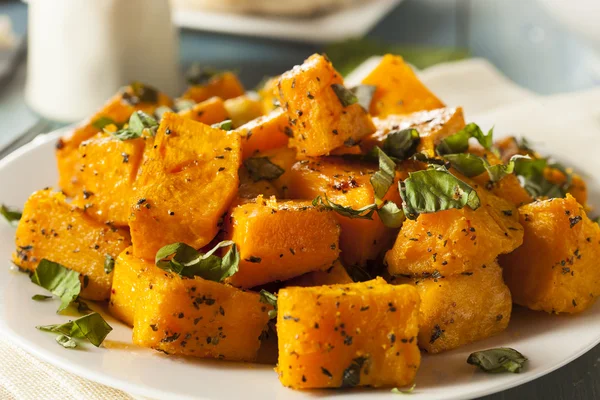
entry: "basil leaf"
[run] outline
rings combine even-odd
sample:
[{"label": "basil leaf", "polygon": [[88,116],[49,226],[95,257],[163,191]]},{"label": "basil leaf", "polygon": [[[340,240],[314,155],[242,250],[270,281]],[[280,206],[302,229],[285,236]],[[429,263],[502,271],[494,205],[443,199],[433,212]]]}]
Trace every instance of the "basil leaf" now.
[{"label": "basil leaf", "polygon": [[37,301],[44,301],[52,298],[52,296],[37,294],[33,296],[32,295],[32,300]]},{"label": "basil leaf", "polygon": [[224,120],[224,121],[217,123],[211,125],[211,127],[227,131],[229,131],[233,129],[232,121],[230,120]]},{"label": "basil leaf", "polygon": [[536,159],[527,159],[524,157],[515,160],[514,172],[517,176],[521,185],[532,197],[536,198],[540,197],[557,198],[565,197],[567,189],[560,185],[552,183],[545,178],[544,171],[548,165],[547,160],[542,158]]},{"label": "basil leaf", "polygon": [[409,159],[433,165],[445,166],[447,169],[450,168],[451,164],[449,162],[439,158],[428,157],[426,154],[422,153],[414,153]]},{"label": "basil leaf", "polygon": [[472,177],[477,176],[485,172],[486,170],[483,159],[475,154],[467,153],[457,153],[455,154],[448,154],[443,156],[444,159],[450,162],[451,166],[463,175],[467,177]]},{"label": "basil leaf", "polygon": [[363,85],[361,84],[350,89],[351,92],[356,96],[358,104],[360,104],[365,111],[369,111],[373,96],[376,90],[376,85]]},{"label": "basil leaf", "polygon": [[394,202],[390,201],[385,201],[382,207],[377,210],[378,215],[381,220],[386,227],[391,228],[397,228],[401,227],[403,223],[406,218],[404,212]]},{"label": "basil leaf", "polygon": [[60,312],[67,308],[78,296],[81,290],[81,283],[79,279],[80,274],[59,264],[46,259],[42,259],[31,276],[31,281],[49,291],[54,295],[60,298],[61,302],[57,312]]},{"label": "basil leaf", "polygon": [[95,128],[99,130],[102,130],[107,126],[112,124],[118,127],[118,124],[112,119],[108,117],[102,116],[97,119],[91,122],[91,125]]},{"label": "basil leaf", "polygon": [[[112,330],[112,328],[99,313],[95,312],[66,323],[42,326],[37,326],[36,328],[43,331],[57,333],[72,338],[85,338],[92,344],[97,347],[103,342],[106,337]],[[62,342],[67,339],[61,338]]]},{"label": "basil leaf", "polygon": [[208,67],[204,68],[198,64],[194,62],[188,69],[185,74],[186,81],[191,85],[204,85],[208,84],[211,79],[218,75],[222,73],[222,72],[216,69]]},{"label": "basil leaf", "polygon": [[[163,247],[156,253],[155,264],[163,270],[175,273],[183,277],[191,278],[198,276],[204,279],[219,282],[233,275],[238,269],[240,259],[236,244],[231,241],[222,241],[204,255],[185,243],[175,243]],[[213,254],[219,249],[226,246],[231,246],[230,250],[222,258]]]},{"label": "basil leaf", "polygon": [[140,82],[132,82],[129,87],[131,88],[131,94],[127,91],[124,92],[122,98],[125,102],[133,106],[134,106],[140,103],[147,103],[154,104],[158,102],[159,92],[154,88],[148,85],[146,85]]},{"label": "basil leaf", "polygon": [[358,102],[358,98],[352,91],[348,89],[344,86],[340,84],[332,84],[331,87],[335,93],[343,107],[347,107]]},{"label": "basil leaf", "polygon": [[416,384],[414,382],[413,385],[410,387],[406,389],[393,388],[391,391],[392,393],[397,394],[411,394],[414,390],[416,388]]},{"label": "basil leaf", "polygon": [[460,131],[443,139],[436,148],[436,152],[440,155],[462,153],[468,150],[470,138],[474,138],[487,150],[491,149],[493,142],[493,128],[486,134],[483,133],[479,126],[474,123],[471,123],[467,125]]},{"label": "basil leaf", "polygon": [[370,182],[374,190],[375,200],[376,204],[379,205],[383,202],[383,198],[386,194],[394,181],[396,164],[379,148],[375,147],[375,151],[378,157],[379,163],[379,170],[372,175],[370,179]]},{"label": "basil leaf", "polygon": [[268,157],[252,157],[244,160],[244,165],[248,171],[252,180],[256,182],[262,180],[274,180],[278,178],[285,173],[285,170],[279,166],[271,162]]},{"label": "basil leaf", "polygon": [[56,337],[56,342],[62,346],[66,348],[75,348],[77,347],[77,343],[70,337],[62,334]]},{"label": "basil leaf", "polygon": [[371,220],[373,214],[377,208],[376,204],[372,204],[358,209],[354,209],[348,206],[344,206],[331,202],[325,194],[324,197],[318,196],[312,201],[312,206],[319,206],[333,211],[343,216],[350,218],[363,219],[367,219]]},{"label": "basil leaf", "polygon": [[113,270],[114,269],[115,261],[113,257],[109,254],[105,254],[104,269],[104,270],[106,274],[110,274]]},{"label": "basil leaf", "polygon": [[383,150],[386,154],[399,160],[406,160],[415,153],[420,141],[420,137],[418,131],[412,128],[390,132],[386,137],[382,145]]},{"label": "basil leaf", "polygon": [[86,315],[92,313],[93,311],[88,305],[88,304],[79,298],[70,304],[78,306],[77,307],[77,312],[82,315]]},{"label": "basil leaf", "polygon": [[503,164],[491,165],[484,159],[485,168],[487,171],[492,182],[497,182],[501,180],[504,176],[514,173],[518,160],[523,160],[527,159],[530,160],[530,157],[521,155],[513,155],[507,164]]},{"label": "basil leaf", "polygon": [[527,358],[517,351],[511,348],[495,348],[472,353],[467,359],[467,363],[473,365],[477,366],[482,370],[489,373],[509,372],[513,373],[517,373],[521,372],[523,366],[527,359]]},{"label": "basil leaf", "polygon": [[460,180],[450,173],[445,167],[439,166],[431,166],[426,170],[409,173],[409,177],[403,182],[400,182],[400,194],[403,201],[403,210],[407,218],[412,219],[416,219],[419,214],[436,212],[451,209],[460,209],[467,206],[475,210],[479,207],[480,203],[479,197],[474,189],[466,183]]},{"label": "basil leaf", "polygon": [[0,204],[0,215],[2,215],[9,223],[13,224],[21,219],[22,215],[22,212],[14,208],[10,208],[4,205],[5,204]]},{"label": "basil leaf", "polygon": [[269,311],[268,315],[270,319],[275,319],[277,316],[277,296],[272,293],[267,291],[261,288],[259,301],[263,303],[268,304],[274,307],[274,309]]},{"label": "basil leaf", "polygon": [[145,129],[147,129],[153,137],[154,136],[158,127],[158,122],[152,117],[142,111],[136,111],[130,116],[127,128],[123,128],[111,134],[121,141],[135,139],[141,137]]},{"label": "basil leaf", "polygon": [[192,100],[186,99],[176,99],[174,102],[174,106],[176,111],[179,112],[184,111],[190,109],[194,107],[196,103]]}]

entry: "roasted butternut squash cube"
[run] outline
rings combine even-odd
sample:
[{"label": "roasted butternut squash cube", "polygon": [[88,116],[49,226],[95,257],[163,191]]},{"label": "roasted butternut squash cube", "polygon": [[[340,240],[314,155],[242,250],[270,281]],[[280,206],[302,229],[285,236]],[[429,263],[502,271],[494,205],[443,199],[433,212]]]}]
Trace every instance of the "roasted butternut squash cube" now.
[{"label": "roasted butternut squash cube", "polygon": [[237,193],[239,182],[238,172],[241,162],[240,136],[236,133],[214,128],[180,116],[174,113],[166,113],[162,119],[155,138],[155,143],[138,177],[136,196],[132,200],[132,212],[129,224],[136,257],[153,260],[156,253],[162,246],[177,242],[183,242],[195,248],[200,248],[206,245],[216,236],[223,217]]},{"label": "roasted butternut squash cube", "polygon": [[248,93],[231,99],[225,100],[224,104],[234,127],[236,128],[263,115],[263,107],[259,97],[254,92],[248,92]]},{"label": "roasted butternut squash cube", "polygon": [[56,155],[59,174],[59,186],[67,196],[73,197],[82,190],[82,185],[78,182],[77,173],[81,169],[80,158],[78,152],[80,144],[102,131],[102,125],[109,120],[119,124],[126,123],[133,112],[139,110],[152,115],[158,106],[171,106],[172,102],[170,98],[152,88],[138,84],[126,87],[107,102],[98,112],[75,128],[68,134],[60,138],[56,145]]},{"label": "roasted butternut squash cube", "polygon": [[260,337],[269,320],[268,312],[273,309],[270,305],[260,302],[260,296],[256,293],[243,291],[227,285],[199,278],[187,279],[166,272],[141,294],[136,306],[133,333],[133,343],[140,346],[152,348],[170,354],[175,354],[206,358],[215,358],[228,360],[249,361],[255,360],[261,343]]},{"label": "roasted butternut squash cube", "polygon": [[293,286],[307,287],[340,284],[348,284],[354,282],[340,261],[336,260],[327,270],[310,272],[284,282],[286,287]]},{"label": "roasted butternut squash cube", "polygon": [[506,329],[510,319],[512,308],[511,294],[502,277],[502,270],[495,261],[484,268],[480,267],[468,272],[456,275],[445,276],[437,274],[414,278],[400,278],[393,281],[400,283],[410,283],[416,287],[421,299],[418,343],[420,347],[430,353],[438,353],[456,348],[466,344],[490,337]]},{"label": "roasted butternut squash cube", "polygon": [[186,110],[178,112],[183,118],[189,118],[205,124],[210,125],[229,119],[229,115],[222,99],[218,97],[212,97],[201,102]]},{"label": "roasted butternut squash cube", "polygon": [[365,386],[404,386],[412,383],[420,363],[420,354],[417,343],[420,298],[415,288],[408,285],[390,285],[380,278],[367,282],[315,287],[291,287],[280,289],[278,296],[278,309],[277,326],[279,353],[277,371],[282,384],[296,389]]},{"label": "roasted butternut squash cube", "polygon": [[261,180],[257,181],[253,180],[245,167],[241,167],[239,171],[239,176],[240,182],[238,190],[238,197],[241,199],[254,199],[261,195],[268,197],[272,196],[279,197],[279,192],[276,187],[267,180]]},{"label": "roasted butternut squash cube", "polygon": [[574,197],[568,194],[566,198],[558,198],[534,202],[519,208],[519,217],[524,229],[524,244],[511,253],[500,257],[500,263],[504,270],[504,278],[512,293],[514,302],[532,309],[555,313],[577,313],[589,308],[600,294],[600,269],[597,265],[600,255],[600,226],[588,218],[582,206],[578,204]]},{"label": "roasted butternut squash cube", "polygon": [[149,290],[153,282],[163,277],[165,272],[157,267],[152,263],[133,256],[133,247],[128,247],[116,257],[113,273],[113,281],[109,304],[109,310],[111,315],[130,326],[133,326],[136,306],[138,300],[142,295],[144,291]]},{"label": "roasted butternut squash cube", "polygon": [[[315,160],[302,160],[293,165],[290,172],[289,197],[301,199],[311,199],[325,195],[334,203],[358,209],[374,203],[375,199],[373,188],[370,182],[371,175],[377,171],[377,166],[369,163],[349,161],[332,157]],[[364,265],[367,261],[376,259],[381,252],[393,243],[396,230],[388,228],[382,223],[377,214],[374,214],[371,220],[345,217],[335,213],[341,227],[340,246],[342,259],[346,265]],[[401,204],[397,182],[395,182],[386,195],[386,199]],[[396,181],[407,174],[398,171]]]},{"label": "roasted butternut squash cube", "polygon": [[218,97],[224,100],[234,98],[243,95],[245,91],[243,86],[235,74],[229,71],[217,74],[210,79],[206,84],[190,86],[183,95],[182,98],[186,99],[190,99],[198,103],[202,102],[212,97]]},{"label": "roasted butternut squash cube", "polygon": [[16,251],[13,255],[13,262],[21,268],[34,271],[42,259],[53,261],[81,274],[82,286],[81,297],[92,300],[105,300],[109,299],[113,273],[105,273],[104,264],[107,255],[114,258],[131,244],[127,231],[97,222],[83,211],[67,203],[63,194],[46,189],[32,194],[25,204],[22,217],[16,231]]},{"label": "roasted butternut squash cube", "polygon": [[398,131],[412,128],[417,130],[420,135],[420,142],[417,148],[417,152],[425,153],[427,156],[432,157],[436,155],[435,148],[443,139],[456,133],[465,127],[465,122],[462,108],[443,108],[426,111],[420,111],[408,114],[394,114],[381,118],[373,118],[377,131],[363,139],[360,144],[361,149],[366,153],[373,149],[376,146],[382,147],[385,140],[390,132]]},{"label": "roasted butternut squash cube", "polygon": [[366,77],[362,81],[363,84],[376,86],[376,90],[372,99],[370,110],[371,115],[381,117],[385,117],[391,114],[409,114],[418,111],[438,109],[444,107],[443,102],[438,99],[417,77],[410,66],[399,56],[386,54],[382,59],[379,65]]},{"label": "roasted butternut squash cube", "polygon": [[[577,174],[573,173],[571,177],[572,181],[566,191],[572,195],[576,200],[577,202],[587,208],[587,201],[588,197],[587,192],[587,186],[584,180]],[[562,185],[566,183],[567,178],[564,173],[557,169],[549,167],[545,169],[544,174],[545,178],[552,183]]]},{"label": "roasted butternut squash cube", "polygon": [[288,141],[291,134],[288,120],[284,111],[279,108],[266,115],[253,120],[235,130],[242,136],[242,156],[244,160],[255,155],[259,152],[287,146]]},{"label": "roasted butternut squash cube", "polygon": [[302,64],[283,74],[278,84],[277,96],[282,108],[286,111],[293,133],[289,145],[297,149],[298,153],[304,156],[316,156],[327,155],[333,150],[344,145],[349,146],[356,144],[364,137],[374,132],[375,128],[368,113],[357,103],[346,105],[336,92],[335,87],[343,87],[343,80],[341,76],[333,67],[330,61],[321,55],[314,54]]},{"label": "roasted butternut squash cube", "polygon": [[281,168],[284,172],[277,178],[269,181],[279,192],[278,198],[289,198],[289,194],[288,194],[291,183],[291,168],[297,162],[295,150],[287,147],[282,147],[274,149],[268,150],[257,153],[252,157],[267,157],[270,162]]},{"label": "roasted butternut squash cube", "polygon": [[418,215],[417,220],[405,220],[392,249],[387,252],[385,259],[390,275],[406,274],[416,276],[438,272],[447,276],[471,271],[493,262],[499,254],[510,253],[523,242],[523,228],[519,222],[517,209],[513,204],[492,194],[465,178],[461,177],[477,190],[481,205],[475,211],[468,207]]},{"label": "roasted butternut squash cube", "polygon": [[237,244],[241,259],[238,272],[229,278],[228,282],[235,286],[248,288],[278,280],[286,280],[313,271],[327,269],[339,254],[339,227],[333,213],[313,206],[310,202],[298,201],[277,202],[274,198],[268,200],[258,197],[255,202],[243,204],[233,208],[226,229],[231,240]]},{"label": "roasted butternut squash cube", "polygon": [[136,139],[122,141],[109,134],[99,133],[81,144],[77,152],[79,169],[75,175],[81,189],[74,194],[73,203],[81,208],[85,208],[87,214],[100,222],[110,222],[113,226],[126,227],[130,213],[131,199],[135,192],[134,188],[139,168],[141,164],[146,146],[146,142],[153,143],[153,137],[144,137]]},{"label": "roasted butternut squash cube", "polygon": [[277,84],[280,78],[281,77],[278,76],[267,79],[262,86],[258,89],[258,93],[261,99],[263,107],[263,114],[267,114],[279,107],[277,98],[275,94],[277,89]]}]

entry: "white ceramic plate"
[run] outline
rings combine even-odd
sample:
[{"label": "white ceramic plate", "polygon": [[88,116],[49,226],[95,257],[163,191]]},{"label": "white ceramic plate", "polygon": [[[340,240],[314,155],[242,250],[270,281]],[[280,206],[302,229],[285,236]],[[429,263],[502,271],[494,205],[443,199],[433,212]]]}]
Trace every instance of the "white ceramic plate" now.
[{"label": "white ceramic plate", "polygon": [[[14,228],[0,221],[0,334],[7,336],[28,351],[52,364],[89,379],[138,395],[154,398],[185,399],[193,398],[216,399],[309,399],[317,395],[335,395],[341,399],[397,399],[387,389],[377,390],[297,392],[281,387],[271,366],[168,357],[156,352],[135,347],[131,343],[131,329],[106,315],[114,330],[108,337],[103,348],[86,347],[80,350],[66,350],[55,343],[53,335],[37,331],[34,326],[66,321],[67,317],[55,315],[56,304],[32,301],[31,296],[40,292],[39,288],[29,282],[27,275],[9,269],[9,260],[13,247]],[[417,377],[417,386],[410,399],[460,399],[476,397],[507,389],[537,378],[554,370],[578,357],[600,342],[600,302],[578,316],[553,316],[516,308],[508,330],[499,336],[435,356],[425,355]],[[554,154],[562,161],[586,175],[593,205],[600,206],[600,185],[594,176],[600,168],[599,150],[600,119],[582,114],[583,104],[570,109],[564,100],[557,106],[544,105],[539,98],[520,91],[508,90],[507,83],[489,65],[478,59],[442,67],[423,75],[425,82],[452,104],[463,104],[468,114],[486,130],[495,124],[496,135],[519,133],[526,135],[543,153]],[[31,192],[56,183],[57,179],[54,156],[54,144],[61,131],[39,138],[0,161],[0,203],[21,207]],[[481,373],[466,363],[467,356],[474,351],[499,346],[514,347],[530,358],[524,373],[491,375]],[[480,104],[483,97],[490,104],[496,99],[495,107],[483,110]],[[478,116],[468,113],[473,109],[481,110]],[[486,81],[480,85],[469,85],[475,81]]]},{"label": "white ceramic plate", "polygon": [[186,28],[226,33],[306,42],[321,43],[337,41],[363,36],[382,18],[402,0],[372,0],[358,5],[352,6],[311,18],[278,18],[267,16],[218,12],[177,8],[173,9],[173,19],[176,25]]}]

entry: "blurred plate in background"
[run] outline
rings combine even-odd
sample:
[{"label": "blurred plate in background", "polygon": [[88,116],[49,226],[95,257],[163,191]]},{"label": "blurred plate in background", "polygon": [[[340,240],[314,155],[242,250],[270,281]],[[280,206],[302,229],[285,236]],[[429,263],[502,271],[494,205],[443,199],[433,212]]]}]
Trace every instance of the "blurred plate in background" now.
[{"label": "blurred plate in background", "polygon": [[315,43],[325,43],[363,36],[379,21],[402,0],[373,0],[350,4],[327,12],[320,11],[312,16],[293,17],[288,15],[278,17],[273,15],[236,13],[200,8],[202,1],[198,2],[199,6],[191,7],[195,2],[191,0],[173,0],[173,18],[176,25],[185,28],[241,35],[245,35]]}]

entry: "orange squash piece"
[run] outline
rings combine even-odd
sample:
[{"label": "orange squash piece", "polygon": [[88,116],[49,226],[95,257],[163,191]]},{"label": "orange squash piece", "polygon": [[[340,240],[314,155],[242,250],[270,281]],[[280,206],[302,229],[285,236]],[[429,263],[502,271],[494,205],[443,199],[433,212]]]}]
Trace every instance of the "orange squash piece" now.
[{"label": "orange squash piece", "polygon": [[172,106],[171,98],[159,92],[154,102],[144,102],[135,96],[132,86],[127,86],[112,98],[95,114],[89,119],[84,121],[72,131],[58,140],[56,147],[56,153],[59,176],[59,186],[67,196],[73,197],[82,190],[82,186],[77,180],[77,173],[81,168],[78,149],[81,144],[103,130],[98,127],[94,126],[96,122],[104,118],[108,118],[118,124],[126,123],[133,112],[139,110],[152,115],[158,106]]},{"label": "orange squash piece", "polygon": [[277,84],[281,76],[277,76],[267,79],[262,86],[258,91],[258,93],[261,99],[263,110],[263,114],[267,114],[279,107],[278,105],[278,101],[275,94],[277,89]]},{"label": "orange squash piece", "polygon": [[152,146],[153,137],[145,137],[122,141],[109,134],[99,133],[90,139],[83,142],[78,149],[78,159],[77,163],[80,167],[75,176],[82,188],[74,194],[73,204],[86,209],[87,214],[100,222],[110,222],[113,226],[126,227],[130,213],[131,198],[135,193],[134,186],[147,142]]},{"label": "orange squash piece", "polygon": [[343,80],[341,76],[333,67],[330,61],[321,55],[314,54],[302,64],[283,74],[278,84],[277,96],[282,108],[286,111],[293,133],[289,145],[297,149],[298,153],[304,156],[316,156],[327,155],[333,150],[344,145],[352,146],[360,141],[364,137],[374,132],[375,128],[368,113],[357,103],[344,107],[331,85],[343,85]]},{"label": "orange squash piece", "polygon": [[279,108],[266,115],[253,120],[241,126],[236,130],[242,138],[242,156],[244,160],[255,155],[259,152],[287,146],[288,141],[291,134],[288,120],[284,111]]},{"label": "orange squash piece", "polygon": [[409,114],[393,115],[389,115],[383,118],[373,118],[377,131],[363,139],[360,144],[362,151],[367,153],[376,146],[382,147],[384,141],[390,132],[412,128],[417,130],[420,135],[420,142],[417,148],[417,152],[425,153],[428,157],[435,157],[435,148],[443,139],[456,133],[465,127],[465,122],[462,108],[443,108],[426,111],[420,111]]},{"label": "orange squash piece", "polygon": [[249,93],[231,99],[225,100],[224,104],[234,127],[236,128],[263,115],[263,107],[259,97],[254,93]]},{"label": "orange squash piece", "polygon": [[130,326],[133,326],[135,311],[138,299],[142,296],[145,291],[149,290],[153,282],[163,277],[165,272],[157,267],[152,263],[133,256],[133,248],[128,246],[115,260],[113,275],[113,281],[109,304],[109,310],[111,315]]},{"label": "orange squash piece", "polygon": [[268,200],[258,197],[255,202],[239,205],[231,211],[227,229],[229,238],[237,244],[241,259],[238,272],[229,278],[228,282],[235,286],[247,288],[278,280],[286,280],[311,271],[327,269],[339,254],[339,227],[333,213],[312,206],[311,202],[295,201],[278,202],[273,198]]},{"label": "orange squash piece", "polygon": [[[587,201],[588,197],[587,192],[587,186],[584,180],[577,174],[573,173],[572,178],[571,184],[566,191],[572,195],[577,201],[577,202],[587,208]],[[565,183],[567,178],[564,173],[557,169],[548,167],[544,171],[544,175],[546,179],[552,183],[561,185]]]},{"label": "orange squash piece", "polygon": [[236,196],[239,183],[238,172],[241,161],[240,136],[236,133],[214,128],[180,116],[174,113],[166,113],[162,119],[155,138],[155,144],[151,150],[138,178],[136,195],[132,201],[132,212],[130,224],[135,256],[142,258],[152,260],[160,247],[171,243],[183,242],[195,248],[200,248],[208,244],[217,234],[221,219]]},{"label": "orange squash piece", "polygon": [[391,114],[409,114],[418,111],[438,109],[444,107],[443,102],[438,99],[417,77],[410,66],[399,56],[387,54],[382,58],[380,63],[368,76],[363,79],[362,84],[377,86],[372,100],[370,110],[371,115],[383,118]]},{"label": "orange squash piece", "polygon": [[266,327],[269,320],[268,313],[273,307],[261,302],[257,293],[243,291],[227,285],[198,278],[188,279],[169,273],[165,273],[152,282],[152,286],[143,291],[137,303],[134,320],[133,343],[140,346],[152,348],[166,353],[206,358],[246,361],[255,361],[261,342],[259,338]]},{"label": "orange squash piece", "polygon": [[359,386],[384,386],[401,387],[412,383],[420,363],[420,354],[417,344],[419,313],[419,296],[415,288],[408,285],[390,285],[380,278],[367,282],[315,287],[291,287],[280,289],[278,296],[278,308],[277,327],[279,350],[279,359],[277,370],[281,383],[285,386],[297,389],[318,388],[333,388]]},{"label": "orange squash piece", "polygon": [[432,274],[436,271],[445,276],[472,271],[493,262],[499,254],[509,253],[522,244],[523,236],[523,228],[519,222],[517,210],[513,204],[490,193],[461,176],[462,178],[477,190],[481,205],[476,211],[468,207],[418,215],[417,220],[405,220],[392,249],[387,252],[385,259],[390,275],[406,274],[416,276]]},{"label": "orange squash piece", "polygon": [[341,284],[348,284],[354,282],[340,261],[336,260],[330,267],[322,271],[316,271],[310,272],[284,282],[285,287],[295,286],[306,287]]},{"label": "orange squash piece", "polygon": [[204,85],[194,85],[189,87],[181,98],[190,99],[197,103],[202,102],[212,97],[219,97],[224,100],[234,98],[243,95],[245,91],[243,86],[235,74],[231,72],[224,72],[214,76]]},{"label": "orange squash piece", "polygon": [[512,308],[511,294],[502,277],[502,270],[495,261],[486,265],[486,268],[478,268],[462,274],[445,276],[437,275],[415,278],[397,278],[392,281],[400,283],[408,283],[414,285],[418,291],[421,299],[418,343],[420,347],[430,353],[438,353],[449,350],[496,335],[506,329],[510,320]]},{"label": "orange squash piece", "polygon": [[202,123],[209,125],[215,124],[225,120],[229,119],[229,115],[225,107],[224,101],[218,97],[212,97],[203,101],[186,110],[178,112],[183,118],[189,118]]},{"label": "orange squash piece", "polygon": [[[313,199],[319,196],[327,195],[330,201],[334,203],[358,209],[374,203],[375,199],[373,188],[370,182],[371,175],[377,171],[377,167],[371,164],[351,161],[331,157],[317,160],[306,160],[300,161],[293,165],[290,172],[289,197],[303,199]],[[346,265],[364,265],[367,261],[376,259],[380,253],[392,244],[395,230],[384,226],[377,214],[373,215],[372,220],[364,219],[353,219],[335,213],[341,227],[340,246],[342,259]],[[398,190],[397,180],[407,175],[402,172],[397,172],[396,181],[391,187],[384,199],[393,201],[400,206],[401,202]]]},{"label": "orange squash piece", "polygon": [[92,300],[105,300],[109,299],[113,273],[105,273],[104,266],[106,255],[116,258],[130,243],[128,232],[98,222],[88,216],[86,212],[66,203],[64,194],[45,189],[32,194],[25,204],[22,217],[16,231],[16,251],[13,255],[13,262],[21,268],[34,271],[39,263],[44,258],[62,265],[81,274],[82,288],[81,297]]},{"label": "orange squash piece", "polygon": [[534,202],[519,208],[519,216],[525,232],[522,246],[511,253],[502,256],[499,260],[504,270],[504,278],[512,293],[514,302],[534,310],[541,310],[551,313],[577,313],[589,308],[600,294],[600,269],[597,264],[600,257],[600,226],[588,218],[583,208],[572,195],[567,194],[567,198],[558,198]]}]

